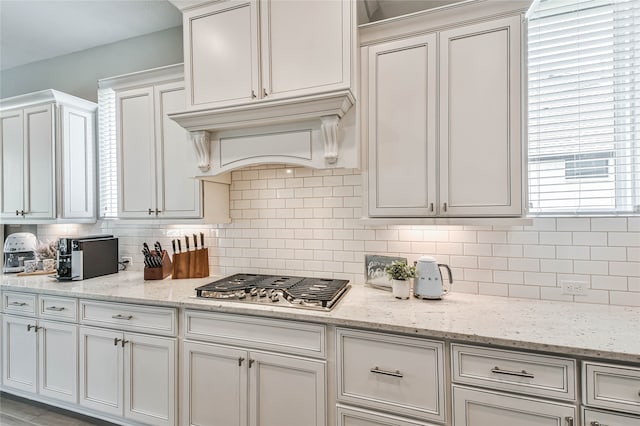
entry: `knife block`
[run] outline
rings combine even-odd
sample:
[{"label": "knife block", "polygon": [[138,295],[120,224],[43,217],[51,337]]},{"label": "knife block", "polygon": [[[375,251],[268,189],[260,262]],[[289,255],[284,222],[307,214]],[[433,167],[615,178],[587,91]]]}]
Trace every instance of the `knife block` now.
[{"label": "knife block", "polygon": [[173,258],[173,268],[172,279],[198,278],[209,277],[208,250],[207,248],[197,250],[180,253],[174,253]]},{"label": "knife block", "polygon": [[201,278],[209,276],[209,270],[208,251],[207,247],[202,249],[196,250],[191,252],[190,251],[191,255],[189,267],[189,274],[190,278]]},{"label": "knife block", "polygon": [[[162,267],[150,268],[145,266],[144,271],[144,280],[161,280],[169,276],[172,272],[172,263],[170,258],[165,249],[162,252]],[[156,255],[157,251],[151,251],[152,255]]]}]

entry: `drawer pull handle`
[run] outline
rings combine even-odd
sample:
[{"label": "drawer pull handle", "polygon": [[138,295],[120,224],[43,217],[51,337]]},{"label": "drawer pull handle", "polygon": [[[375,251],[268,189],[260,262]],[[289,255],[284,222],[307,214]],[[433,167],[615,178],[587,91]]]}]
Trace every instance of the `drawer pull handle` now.
[{"label": "drawer pull handle", "polygon": [[33,328],[35,333],[37,331],[37,329],[36,325],[27,324],[27,331],[31,331],[32,327]]},{"label": "drawer pull handle", "polygon": [[114,346],[117,346],[119,341],[123,340],[122,339],[116,338],[114,338]]},{"label": "drawer pull handle", "polygon": [[24,302],[12,302],[10,303],[9,304],[9,305],[14,306],[18,306],[20,307],[25,306],[28,304]]},{"label": "drawer pull handle", "polygon": [[501,374],[515,376],[529,378],[533,379],[534,375],[530,373],[529,374],[526,370],[516,371],[503,370],[496,366],[490,371],[493,373],[497,374]]},{"label": "drawer pull handle", "polygon": [[242,361],[243,363],[244,359],[243,357],[239,357],[238,359],[238,363],[239,367],[242,366]]},{"label": "drawer pull handle", "polygon": [[50,306],[52,307],[47,307],[46,310],[58,312],[65,310],[65,309],[66,308],[62,307]]},{"label": "drawer pull handle", "polygon": [[574,418],[569,416],[565,417],[566,423],[567,421],[567,426],[574,426]]},{"label": "drawer pull handle", "polygon": [[589,424],[592,426],[608,426],[608,425],[600,423],[601,422],[595,421],[593,421]]},{"label": "drawer pull handle", "polygon": [[399,370],[391,371],[383,370],[376,366],[376,367],[370,369],[371,374],[372,373],[390,376],[401,378],[403,377],[403,375]]},{"label": "drawer pull handle", "polygon": [[124,339],[122,339],[121,344],[121,345],[124,349],[125,345],[125,344],[129,343],[129,341]]},{"label": "drawer pull handle", "polygon": [[118,315],[113,315],[112,318],[115,319],[131,320],[133,317],[132,315],[128,315],[116,314]]}]

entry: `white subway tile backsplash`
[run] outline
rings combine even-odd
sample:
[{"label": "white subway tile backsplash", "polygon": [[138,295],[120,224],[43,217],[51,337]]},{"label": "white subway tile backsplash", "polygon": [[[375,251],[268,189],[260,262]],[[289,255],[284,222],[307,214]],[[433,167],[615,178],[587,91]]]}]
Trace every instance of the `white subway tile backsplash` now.
[{"label": "white subway tile backsplash", "polygon": [[[230,194],[232,223],[224,225],[163,225],[153,222],[148,225],[106,220],[94,225],[38,225],[39,239],[98,233],[112,233],[120,238],[120,253],[135,258],[131,269],[142,268],[141,241],[160,240],[163,245],[170,246],[170,239],[203,231],[210,251],[210,266],[213,273],[228,274],[239,272],[283,273],[344,278],[358,284],[364,283],[364,253],[403,256],[411,262],[426,254],[450,265],[456,278],[452,291],[515,297],[523,297],[592,303],[606,303],[637,306],[640,295],[640,217],[534,218],[531,226],[502,226],[498,218],[495,225],[436,226],[392,225],[373,227],[362,222],[362,175],[355,169],[333,169],[315,170],[271,165],[232,172]],[[583,280],[589,287],[587,296],[562,295],[561,280]]]},{"label": "white subway tile backsplash", "polygon": [[623,261],[627,260],[627,249],[624,247],[591,247],[591,260],[602,260]]},{"label": "white subway tile backsplash", "polygon": [[556,231],[590,231],[590,218],[557,218],[556,221]]},{"label": "white subway tile backsplash", "polygon": [[607,232],[574,232],[572,238],[574,245],[587,246],[607,246]]},{"label": "white subway tile backsplash", "polygon": [[623,232],[627,231],[627,218],[611,217],[596,218],[591,218],[591,231],[614,231]]}]

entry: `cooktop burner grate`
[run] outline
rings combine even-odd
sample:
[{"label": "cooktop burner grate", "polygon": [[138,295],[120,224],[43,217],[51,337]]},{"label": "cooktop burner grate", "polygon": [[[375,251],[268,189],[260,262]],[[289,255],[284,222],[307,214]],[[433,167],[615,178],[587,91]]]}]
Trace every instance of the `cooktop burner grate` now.
[{"label": "cooktop burner grate", "polygon": [[232,299],[249,303],[273,303],[277,302],[281,305],[296,307],[328,309],[332,308],[349,287],[347,280],[301,277],[249,274],[236,274],[196,288],[196,296],[201,298],[224,299]]}]

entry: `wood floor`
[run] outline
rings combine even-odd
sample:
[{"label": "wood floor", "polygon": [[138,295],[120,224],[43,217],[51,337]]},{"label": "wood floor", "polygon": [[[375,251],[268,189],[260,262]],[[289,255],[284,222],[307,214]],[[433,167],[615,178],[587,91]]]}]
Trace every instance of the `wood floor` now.
[{"label": "wood floor", "polygon": [[0,392],[0,426],[87,426],[91,425],[110,426],[115,426],[114,424],[97,419],[90,418],[76,413],[60,409],[36,402],[21,398],[2,392]]}]

